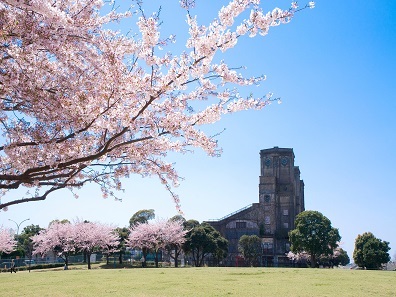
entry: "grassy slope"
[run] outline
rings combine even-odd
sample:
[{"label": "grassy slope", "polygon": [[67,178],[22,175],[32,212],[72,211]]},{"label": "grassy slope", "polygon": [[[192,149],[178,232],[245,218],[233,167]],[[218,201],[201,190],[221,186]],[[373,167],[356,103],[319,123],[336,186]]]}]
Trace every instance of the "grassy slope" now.
[{"label": "grassy slope", "polygon": [[91,270],[45,271],[19,272],[15,274],[5,273],[0,273],[1,296],[162,296],[296,296],[396,296],[396,273],[384,271],[363,271],[331,269],[286,269],[264,268],[182,268],[176,269],[162,268],[157,269],[97,269]]}]

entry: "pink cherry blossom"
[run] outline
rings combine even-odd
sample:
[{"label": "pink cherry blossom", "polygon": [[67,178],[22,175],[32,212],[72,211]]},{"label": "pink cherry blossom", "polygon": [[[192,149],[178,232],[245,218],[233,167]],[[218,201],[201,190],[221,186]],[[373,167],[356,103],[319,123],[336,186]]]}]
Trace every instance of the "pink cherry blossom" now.
[{"label": "pink cherry blossom", "polygon": [[119,244],[119,239],[112,227],[104,224],[87,222],[78,222],[75,224],[54,222],[48,228],[40,232],[39,234],[32,237],[34,249],[34,254],[45,255],[52,252],[56,255],[64,260],[66,265],[68,265],[68,258],[71,253],[76,252],[82,252],[87,254],[88,258],[88,268],[91,268],[89,256],[96,250],[105,253],[112,253],[116,251]]},{"label": "pink cherry blossom", "polygon": [[1,227],[0,228],[0,254],[3,253],[10,253],[15,250],[16,245],[17,243],[14,238],[14,235],[8,230]]},{"label": "pink cherry blossom", "polygon": [[91,269],[91,265],[90,258],[91,254],[95,251],[101,251],[105,253],[111,253],[116,252],[119,244],[119,238],[115,231],[115,229],[111,226],[99,223],[85,222],[78,222],[75,226],[75,244],[77,251],[81,252],[86,253],[88,262],[88,269]]},{"label": "pink cherry blossom", "polygon": [[38,234],[32,237],[33,246],[34,250],[32,254],[44,256],[50,253],[52,253],[58,257],[62,258],[64,260],[66,267],[68,264],[68,258],[70,254],[76,251],[76,246],[75,242],[76,234],[75,226],[70,223],[66,223],[54,222],[46,229],[42,231]]},{"label": "pink cherry blossom", "polygon": [[[55,191],[65,188],[73,192],[90,182],[96,183],[105,197],[117,198],[114,191],[122,190],[122,179],[134,174],[145,176],[157,176],[172,196],[179,208],[179,197],[172,191],[180,179],[172,163],[166,159],[168,152],[188,152],[198,148],[215,157],[221,153],[216,138],[203,132],[202,126],[217,122],[226,114],[249,109],[262,109],[273,100],[265,94],[245,98],[236,89],[263,82],[265,76],[246,77],[224,62],[215,63],[213,59],[239,44],[238,40],[245,36],[267,35],[271,27],[290,22],[298,8],[294,4],[287,10],[276,8],[267,13],[262,11],[259,0],[232,0],[218,12],[218,18],[204,26],[199,24],[196,16],[187,13],[188,35],[185,51],[179,54],[161,51],[167,44],[175,41],[175,36],[161,36],[161,23],[156,15],[149,17],[145,15],[142,1],[137,2],[141,9],[134,14],[129,11],[121,12],[114,10],[104,14],[106,1],[97,0],[30,1],[0,0],[1,27],[0,32],[1,55],[0,68],[0,115],[2,136],[0,146],[0,210],[16,204],[44,200]],[[129,18],[136,22],[136,31],[128,35],[109,29],[113,23]],[[181,7],[190,10],[195,4],[204,5],[204,1],[182,0]],[[11,191],[23,187],[28,189],[23,197],[15,198]],[[195,110],[190,107],[199,101],[206,102],[203,108]],[[311,1],[308,7],[315,6]]]},{"label": "pink cherry blossom", "polygon": [[170,246],[176,248],[180,248],[185,241],[185,237],[186,232],[183,228],[182,222],[178,221],[169,221],[161,220],[154,223],[148,223],[138,224],[131,228],[130,234],[126,243],[128,247],[141,249],[145,259],[148,251],[152,251],[156,257],[156,265],[158,268],[158,252]]},{"label": "pink cherry blossom", "polygon": [[310,255],[307,253],[306,252],[294,253],[290,251],[285,255],[290,259],[288,260],[290,260],[298,262],[300,261],[304,262],[310,259]]}]

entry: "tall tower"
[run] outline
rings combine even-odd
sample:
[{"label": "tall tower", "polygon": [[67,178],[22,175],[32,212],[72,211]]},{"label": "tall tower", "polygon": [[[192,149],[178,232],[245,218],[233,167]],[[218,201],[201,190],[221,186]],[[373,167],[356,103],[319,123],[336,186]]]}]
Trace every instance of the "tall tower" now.
[{"label": "tall tower", "polygon": [[288,266],[290,263],[285,254],[290,250],[288,232],[294,228],[295,216],[304,210],[304,184],[300,177],[300,171],[298,167],[294,165],[294,156],[293,149],[276,147],[269,149],[260,150],[259,201],[236,211],[218,220],[206,221],[219,231],[229,242],[229,249],[227,259],[224,260],[225,265],[234,266],[239,266],[241,257],[238,248],[238,244],[239,240],[242,235],[256,235],[260,237],[262,241],[263,254],[259,264],[263,266]]},{"label": "tall tower", "polygon": [[259,204],[263,211],[263,222],[261,226],[263,239],[265,261],[269,264],[273,263],[275,265],[282,264],[278,262],[288,261],[284,256],[290,249],[290,244],[288,238],[288,232],[294,228],[294,222],[296,215],[304,210],[304,184],[300,177],[300,172],[299,167],[294,166],[294,156],[293,149],[276,147],[269,149],[264,149],[260,151],[260,157],[261,171],[259,187]]}]

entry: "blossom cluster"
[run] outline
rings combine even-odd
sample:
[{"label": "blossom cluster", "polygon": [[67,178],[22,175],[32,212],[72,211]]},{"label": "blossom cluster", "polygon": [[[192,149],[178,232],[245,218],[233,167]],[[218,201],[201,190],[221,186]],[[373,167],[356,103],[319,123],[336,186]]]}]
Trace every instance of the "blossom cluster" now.
[{"label": "blossom cluster", "polygon": [[141,249],[145,248],[149,250],[156,251],[163,249],[169,246],[176,246],[181,247],[185,241],[185,234],[188,232],[183,229],[183,222],[168,220],[169,221],[161,220],[154,223],[146,223],[138,224],[131,228],[130,232],[131,231],[126,244],[132,248],[137,248]]},{"label": "blossom cluster", "polygon": [[75,252],[83,252],[89,255],[95,250],[99,250],[105,253],[111,253],[117,251],[119,243],[119,238],[117,234],[115,234],[114,228],[108,225],[90,222],[78,222],[75,224],[69,223],[53,222],[48,228],[33,236],[32,239],[34,249],[33,254],[44,256],[50,253],[56,253],[58,257],[62,258],[67,266],[69,254]]},{"label": "blossom cluster", "polygon": [[[267,95],[243,97],[234,89],[260,83],[265,76],[246,77],[224,62],[216,63],[214,58],[237,45],[239,38],[245,35],[254,36],[267,34],[270,28],[290,21],[298,7],[294,1],[290,9],[283,10],[276,8],[266,14],[260,9],[260,0],[234,0],[219,10],[218,17],[206,26],[199,25],[196,16],[186,14],[189,36],[186,42],[186,50],[181,54],[164,53],[161,49],[176,38],[161,36],[160,23],[157,16],[145,16],[142,8],[136,22],[137,33],[128,35],[108,29],[113,22],[135,17],[132,13],[113,10],[106,15],[101,14],[105,1],[99,0],[28,1],[0,0],[1,29],[0,34],[0,97],[1,142],[0,147],[0,187],[3,198],[0,204],[0,210],[15,204],[46,199],[49,194],[60,189],[77,189],[92,181],[102,189],[103,197],[116,197],[114,190],[122,190],[121,180],[133,174],[144,176],[157,176],[171,194],[178,206],[179,199],[172,189],[181,180],[172,164],[166,160],[168,152],[187,152],[199,147],[213,157],[220,152],[216,138],[203,132],[201,126],[218,122],[224,114],[250,109],[261,109],[271,102]],[[24,197],[13,199],[8,192],[21,187],[31,188]],[[183,8],[190,9],[196,4],[195,0],[180,1]],[[194,106],[205,107],[194,110]]]},{"label": "blossom cluster", "polygon": [[3,253],[11,253],[15,248],[17,243],[14,238],[13,234],[8,230],[1,227],[0,228],[0,254]]}]

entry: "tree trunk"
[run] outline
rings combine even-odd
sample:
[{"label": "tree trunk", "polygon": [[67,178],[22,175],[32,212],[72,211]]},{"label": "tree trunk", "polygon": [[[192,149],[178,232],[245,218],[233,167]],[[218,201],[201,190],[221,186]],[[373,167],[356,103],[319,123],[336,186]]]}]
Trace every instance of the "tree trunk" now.
[{"label": "tree trunk", "polygon": [[106,254],[106,264],[109,265],[109,254]]},{"label": "tree trunk", "polygon": [[147,259],[148,249],[146,248],[142,248],[143,258],[142,267],[146,268],[147,266],[146,257]]},{"label": "tree trunk", "polygon": [[312,253],[311,256],[311,268],[315,268],[316,266],[316,255]]},{"label": "tree trunk", "polygon": [[158,252],[160,251],[156,250],[155,253],[155,267],[158,268],[158,261],[159,263],[158,258]]},{"label": "tree trunk", "polygon": [[175,257],[174,255],[175,268],[179,267],[178,266],[178,259],[180,252],[178,248],[176,246],[175,248]]},{"label": "tree trunk", "polygon": [[68,258],[68,254],[67,256],[66,254],[64,259],[65,265],[64,270],[67,270],[68,268],[68,262],[69,264]]},{"label": "tree trunk", "polygon": [[87,259],[88,267],[88,269],[91,269],[91,264],[90,257],[91,253],[90,252],[86,252],[85,254]]},{"label": "tree trunk", "polygon": [[203,266],[204,258],[204,254],[203,254],[200,256],[199,267],[202,267]]},{"label": "tree trunk", "polygon": [[119,255],[119,264],[122,264],[123,262],[123,257],[122,256],[123,254],[120,250]]},{"label": "tree trunk", "polygon": [[199,267],[202,267],[204,263],[204,260],[205,254],[203,251],[202,254],[198,256],[199,260]]},{"label": "tree trunk", "polygon": [[194,252],[192,253],[193,255],[194,266],[197,267],[199,267],[199,251],[198,249],[196,253]]}]

